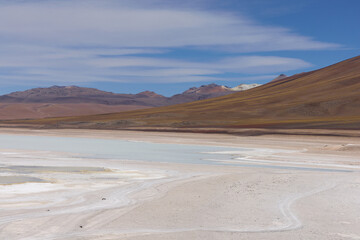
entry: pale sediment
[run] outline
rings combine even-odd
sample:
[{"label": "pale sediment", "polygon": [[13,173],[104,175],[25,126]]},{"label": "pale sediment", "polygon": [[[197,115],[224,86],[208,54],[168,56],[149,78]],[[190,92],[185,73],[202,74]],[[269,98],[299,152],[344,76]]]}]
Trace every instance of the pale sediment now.
[{"label": "pale sediment", "polygon": [[[26,134],[61,135],[87,137],[128,139],[134,141],[147,141],[171,143],[216,145],[247,148],[248,151],[233,152],[234,159],[215,159],[215,163],[223,165],[164,163],[129,161],[116,159],[86,158],[62,153],[7,149],[2,150],[0,156],[0,179],[21,177],[34,178],[34,181],[24,181],[17,184],[4,185],[0,183],[0,239],[42,239],[132,239],[315,239],[355,239],[359,237],[360,188],[359,161],[356,148],[352,147],[338,151],[336,146],[347,144],[360,144],[358,139],[337,138],[277,137],[237,137],[225,135],[218,135],[155,133],[144,133],[114,132],[99,131],[30,131]],[[235,165],[240,163],[250,163],[258,167]],[[218,152],[219,156],[226,156],[230,153]],[[274,165],[278,168],[269,168],[261,165]],[[325,168],[333,171],[320,171]],[[35,182],[39,178],[44,182]]]}]

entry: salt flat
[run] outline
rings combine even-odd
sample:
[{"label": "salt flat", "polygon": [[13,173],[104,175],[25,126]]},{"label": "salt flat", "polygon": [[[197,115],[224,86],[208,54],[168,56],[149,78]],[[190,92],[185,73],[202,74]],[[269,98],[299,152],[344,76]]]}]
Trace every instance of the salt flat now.
[{"label": "salt flat", "polygon": [[[84,149],[78,152],[74,150],[62,151],[61,147],[47,150],[17,141],[12,145],[3,138],[0,148],[0,239],[173,239],[360,239],[360,199],[359,150],[360,142],[359,138],[282,136],[241,137],[217,134],[204,134],[79,130],[38,130],[2,129],[1,133],[14,140],[20,137],[49,137],[49,145],[55,136],[65,143],[75,139],[85,139],[90,149],[88,155]],[[111,144],[113,140],[133,143],[152,142],[145,150],[135,146],[125,156],[118,150],[109,155],[96,155],[91,143],[99,142]],[[156,161],[156,156],[142,159],[131,159],[131,152],[143,150],[156,154],[161,161]],[[163,156],[168,156],[173,161],[166,161]],[[135,158],[142,157],[134,153]]]}]

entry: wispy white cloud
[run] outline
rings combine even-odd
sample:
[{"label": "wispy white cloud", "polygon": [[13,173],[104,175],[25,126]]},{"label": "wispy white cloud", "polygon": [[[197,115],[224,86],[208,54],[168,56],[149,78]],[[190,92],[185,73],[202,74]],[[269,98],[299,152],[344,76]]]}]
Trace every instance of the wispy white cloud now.
[{"label": "wispy white cloud", "polygon": [[322,49],[336,47],[336,44],[320,42],[294,33],[288,29],[270,26],[262,26],[247,18],[223,13],[217,13],[194,10],[143,8],[138,7],[101,5],[90,2],[86,5],[77,3],[73,1],[66,4],[61,4],[57,1],[47,3],[17,4],[0,7],[0,34],[15,42],[28,42],[63,45],[105,45],[127,47],[171,47],[194,46],[212,46],[219,45],[236,47],[238,51],[262,51],[285,50]]},{"label": "wispy white cloud", "polygon": [[224,58],[214,61],[205,62],[195,61],[188,61],[164,58],[131,56],[100,57],[92,51],[83,53],[79,49],[71,57],[59,52],[56,57],[46,52],[45,54],[36,56],[32,54],[22,56],[20,62],[17,57],[13,58],[4,59],[0,57],[0,66],[7,67],[7,69],[15,69],[16,75],[5,72],[6,79],[16,79],[29,81],[33,80],[38,82],[47,81],[53,82],[56,81],[63,83],[76,81],[77,82],[107,81],[130,82],[176,82],[205,81],[226,80],[220,75],[228,73],[251,74],[267,74],[277,72],[284,72],[311,66],[310,64],[300,59],[271,56],[248,56]]},{"label": "wispy white cloud", "polygon": [[[167,1],[160,0],[142,1],[94,1],[90,0],[68,1],[0,1],[0,68],[6,69],[0,72],[0,80],[67,82],[73,83],[91,81],[176,82],[221,80],[221,75],[226,73],[257,74],[262,77],[266,74],[271,74],[309,67],[312,65],[300,59],[271,56],[257,56],[262,52],[286,50],[315,50],[337,48],[337,44],[322,42],[295,33],[289,29],[275,26],[266,26],[244,16],[221,12],[207,11],[197,8],[189,9],[175,8]],[[207,49],[207,51],[224,51],[224,56],[219,59],[209,59],[205,61],[181,60],[174,55],[172,57],[158,56],[180,48],[197,49]],[[252,56],[226,57],[226,51],[236,52]]]},{"label": "wispy white cloud", "polygon": [[268,73],[280,71],[286,71],[303,68],[312,66],[310,64],[300,59],[271,56],[243,56],[239,57],[230,57],[222,59],[218,61],[206,62],[196,62],[167,59],[150,58],[142,57],[121,57],[114,59],[97,59],[88,62],[95,67],[107,68],[124,69],[132,67],[154,67],[185,69],[207,69],[216,71],[212,74],[228,72],[249,74],[250,73]]}]

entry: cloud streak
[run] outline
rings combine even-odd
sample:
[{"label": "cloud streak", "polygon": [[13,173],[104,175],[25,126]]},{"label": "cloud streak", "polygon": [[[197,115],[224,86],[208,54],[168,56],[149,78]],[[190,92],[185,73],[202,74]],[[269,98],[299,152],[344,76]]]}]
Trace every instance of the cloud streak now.
[{"label": "cloud streak", "polygon": [[[336,44],[317,41],[309,37],[297,34],[286,28],[262,25],[249,18],[229,13],[208,11],[197,9],[185,9],[169,7],[162,1],[146,1],[154,3],[145,6],[128,1],[18,1],[6,2],[0,1],[0,80],[5,81],[10,80],[34,82],[89,82],[93,81],[170,82],[208,81],[224,79],[226,73],[241,74],[257,74],[260,78],[265,75],[308,67],[312,65],[300,59],[271,56],[261,56],[261,52],[296,50],[317,50],[337,48],[341,46]],[[224,55],[220,58],[200,61],[167,56],[168,53],[182,48],[203,51],[220,51]],[[228,57],[227,51],[235,52],[242,55]],[[161,9],[155,2],[161,2]]]},{"label": "cloud streak", "polygon": [[129,47],[155,47],[214,46],[219,45],[236,47],[238,51],[263,51],[286,50],[325,49],[336,47],[339,45],[315,41],[308,37],[298,35],[285,28],[266,26],[262,26],[246,18],[229,14],[208,12],[196,10],[158,9],[153,8],[143,9],[137,7],[119,6],[112,7],[108,5],[90,4],[86,5],[75,3],[59,4],[50,3],[40,3],[8,5],[0,8],[0,34],[9,40],[39,43],[62,45],[99,45]]},{"label": "cloud streak", "polygon": [[[121,52],[128,52],[128,49],[124,49],[118,52],[116,56],[106,57],[99,57],[98,53],[106,54],[106,52],[90,50],[79,50],[72,52],[65,51],[64,53],[56,49],[56,55],[50,54],[54,51],[49,50],[45,51],[41,54],[36,56],[31,52],[27,55],[23,53],[19,62],[20,55],[5,59],[0,57],[0,66],[8,70],[3,75],[0,70],[0,78],[15,79],[21,80],[21,78],[36,81],[59,81],[65,83],[71,81],[84,82],[101,81],[124,82],[128,81],[133,82],[169,82],[169,78],[173,82],[207,81],[224,80],[224,78],[220,75],[228,73],[249,74],[270,74],[278,71],[282,72],[311,66],[310,64],[300,59],[271,56],[253,56],[231,57],[224,58],[214,61],[205,62],[195,61],[187,61],[174,59],[150,57],[139,56],[117,55]],[[11,69],[12,74],[8,73]]]}]

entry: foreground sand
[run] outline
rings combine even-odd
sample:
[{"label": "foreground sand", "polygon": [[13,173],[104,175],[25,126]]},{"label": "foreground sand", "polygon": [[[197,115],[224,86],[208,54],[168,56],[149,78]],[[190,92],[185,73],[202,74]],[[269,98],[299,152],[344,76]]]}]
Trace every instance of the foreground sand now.
[{"label": "foreground sand", "polygon": [[[238,159],[224,159],[224,163],[252,164],[253,167],[201,165],[115,161],[96,159],[83,159],[79,162],[62,153],[51,153],[24,151],[13,152],[9,156],[9,150],[0,149],[0,164],[48,166],[71,166],[80,168],[89,167],[95,168],[78,173],[51,170],[33,173],[35,177],[51,178],[54,182],[47,187],[38,182],[42,189],[32,186],[33,192],[27,192],[18,185],[17,191],[9,189],[9,185],[0,185],[0,239],[132,239],[324,239],[360,239],[360,138],[293,136],[273,136],[241,137],[217,134],[164,133],[114,131],[1,129],[0,133],[110,138],[167,143],[198,144],[244,147],[249,150],[233,153]],[[286,168],[269,168],[262,165],[281,166]],[[52,156],[51,164],[47,158],[49,154]],[[335,171],[321,171],[321,169],[331,169]]]}]

